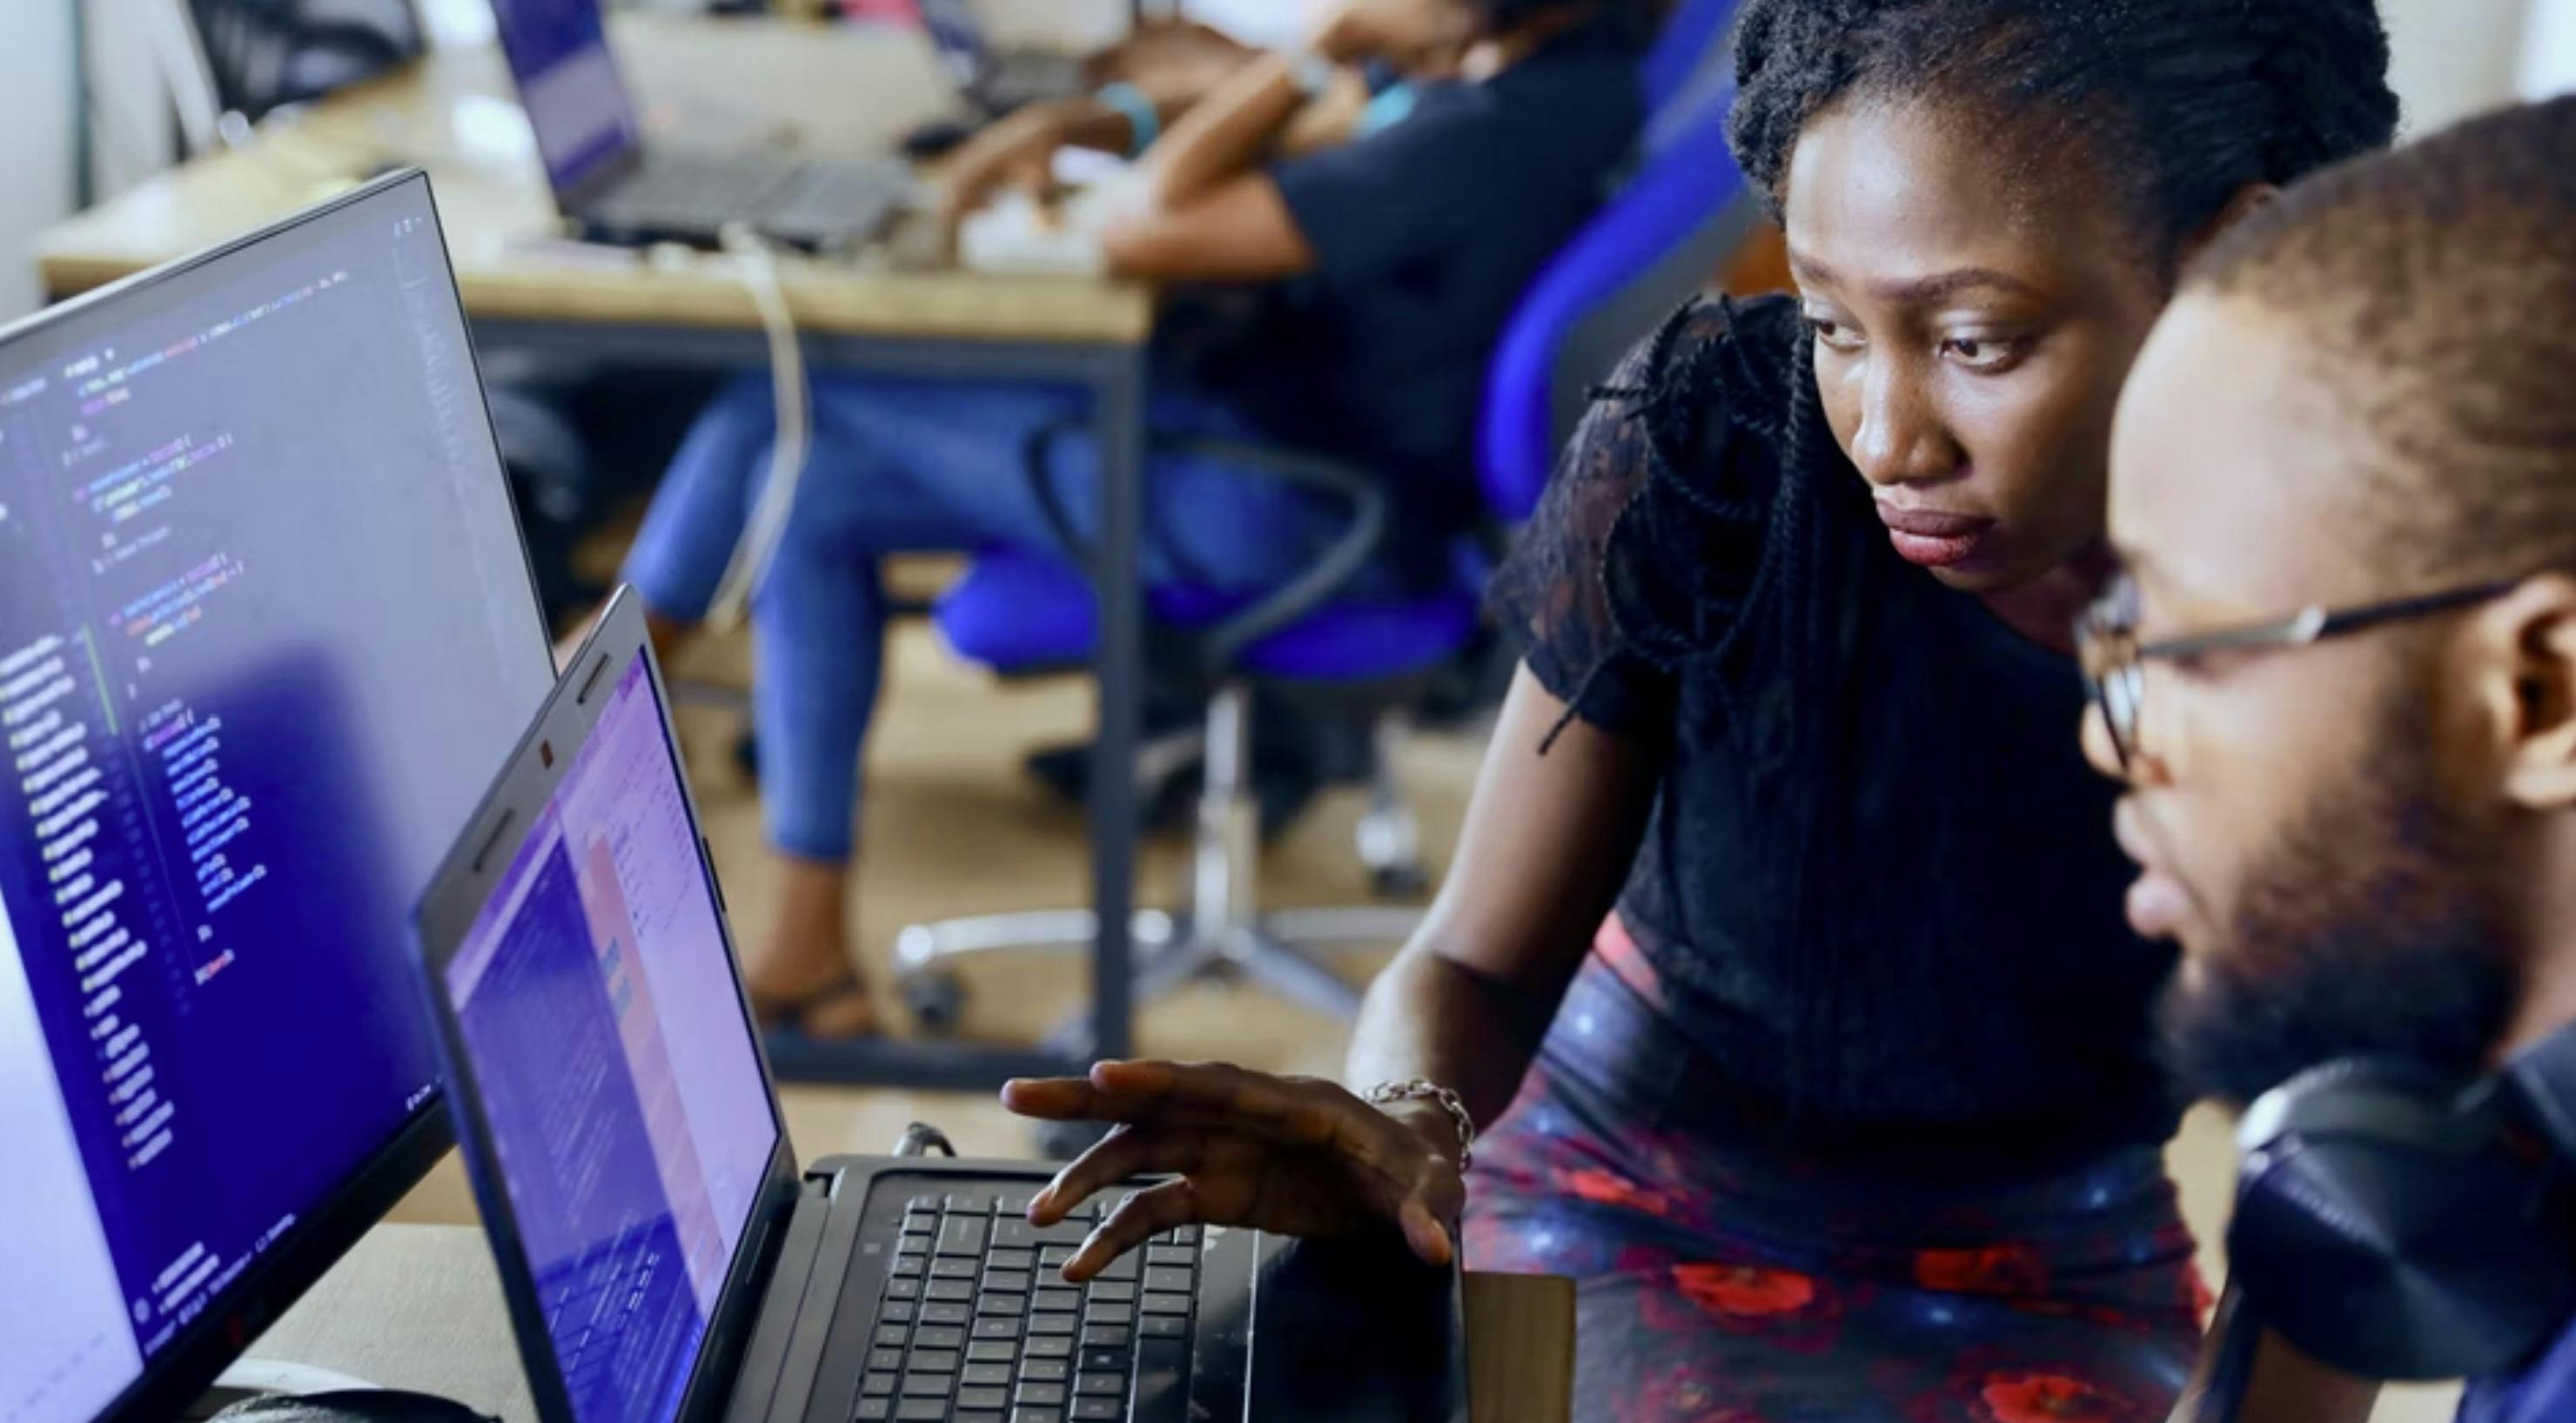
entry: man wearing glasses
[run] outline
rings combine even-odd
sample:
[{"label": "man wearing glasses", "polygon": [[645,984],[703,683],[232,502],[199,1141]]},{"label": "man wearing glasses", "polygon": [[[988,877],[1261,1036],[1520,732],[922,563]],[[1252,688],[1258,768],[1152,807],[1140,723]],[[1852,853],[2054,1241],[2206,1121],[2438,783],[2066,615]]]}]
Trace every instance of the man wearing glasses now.
[{"label": "man wearing glasses", "polygon": [[[2097,704],[2085,733],[2095,763],[2128,782],[2117,834],[2143,870],[2127,902],[2136,929],[2180,941],[2185,960],[2163,1009],[2177,1067],[2199,1088],[2244,1103],[2325,1062],[2386,1059],[2464,1086],[2570,1045],[2576,1022],[2576,100],[2508,112],[2301,184],[2196,265],[2135,367],[2114,435],[2110,529],[2126,573],[2081,634]],[[2576,1326],[2558,1319],[2522,1338],[2493,1330],[2461,1417],[2481,1423],[2576,1419]],[[2501,1136],[2576,1172],[2576,1082],[2519,1071],[2497,1095]],[[2284,1368],[2235,1416],[2325,1419],[2367,1402]],[[2576,1278],[2576,1219],[2536,1209],[2513,1236]],[[2427,1120],[2448,1121],[2453,1098],[2436,1091]]]}]

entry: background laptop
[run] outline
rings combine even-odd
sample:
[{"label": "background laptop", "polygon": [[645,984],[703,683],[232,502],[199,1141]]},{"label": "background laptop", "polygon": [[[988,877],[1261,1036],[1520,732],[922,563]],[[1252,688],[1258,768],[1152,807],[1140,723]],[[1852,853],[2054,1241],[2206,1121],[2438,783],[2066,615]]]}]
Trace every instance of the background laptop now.
[{"label": "background laptop", "polygon": [[1466,1387],[1456,1272],[1421,1269],[1392,1239],[1317,1246],[1219,1227],[1172,1232],[1079,1289],[1054,1276],[1091,1222],[1034,1228],[1021,1215],[1049,1172],[1038,1164],[843,1158],[798,1171],[736,971],[727,926],[634,598],[618,595],[430,888],[419,917],[428,991],[446,1054],[453,1108],[534,1394],[545,1418],[583,1423],[655,1423],[674,1418],[1000,1422],[1463,1419]]},{"label": "background laptop", "polygon": [[805,160],[756,150],[692,152],[645,144],[637,114],[607,41],[599,0],[492,0],[500,41],[536,138],[558,206],[594,240],[636,244],[667,241],[712,247],[727,223],[742,222],[777,240],[811,249],[855,245],[873,237],[913,188],[911,169],[900,160]]},{"label": "background laptop", "polygon": [[1090,91],[1080,58],[1050,50],[997,49],[993,46],[971,0],[919,0],[926,30],[963,92],[988,114],[997,116],[1028,104],[1075,97]]}]

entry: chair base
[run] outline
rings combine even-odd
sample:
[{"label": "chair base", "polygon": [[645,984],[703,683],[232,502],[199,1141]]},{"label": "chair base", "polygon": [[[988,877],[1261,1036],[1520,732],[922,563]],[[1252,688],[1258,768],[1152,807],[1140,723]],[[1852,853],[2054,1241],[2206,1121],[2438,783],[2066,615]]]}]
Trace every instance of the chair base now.
[{"label": "chair base", "polygon": [[[1194,861],[1192,908],[1185,914],[1143,910],[1130,923],[1135,956],[1130,999],[1142,1005],[1206,979],[1241,980],[1318,1011],[1348,1019],[1356,1015],[1362,995],[1320,957],[1334,949],[1402,943],[1420,925],[1420,910],[1355,906],[1262,912],[1256,906],[1259,807],[1249,779],[1250,690],[1238,682],[1220,688],[1211,701],[1204,738],[1207,760]],[[963,1010],[963,987],[945,967],[962,958],[1001,951],[1088,953],[1100,922],[1090,910],[1053,910],[965,918],[909,927],[898,936],[894,954],[898,990],[923,1032],[940,1033],[952,1028]],[[1400,732],[1390,718],[1380,724],[1371,806],[1359,827],[1359,851],[1380,890],[1416,888],[1422,881],[1418,826],[1392,781],[1393,741]],[[1055,1029],[1047,1047],[1079,1056],[1087,1047],[1087,1013]]]}]

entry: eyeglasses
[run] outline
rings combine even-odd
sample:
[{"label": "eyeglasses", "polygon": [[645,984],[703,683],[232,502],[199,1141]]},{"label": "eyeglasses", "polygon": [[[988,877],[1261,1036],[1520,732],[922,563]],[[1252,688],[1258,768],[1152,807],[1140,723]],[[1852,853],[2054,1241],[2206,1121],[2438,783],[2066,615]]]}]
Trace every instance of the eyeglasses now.
[{"label": "eyeglasses", "polygon": [[2147,662],[2189,659],[2219,652],[2303,647],[2370,628],[2491,601],[2519,587],[2521,580],[2485,583],[2410,598],[2342,609],[2311,606],[2281,620],[2145,642],[2136,637],[2141,605],[2134,580],[2120,574],[2083,617],[2075,633],[2090,701],[2100,709],[2122,772],[2129,773],[2138,754]]}]

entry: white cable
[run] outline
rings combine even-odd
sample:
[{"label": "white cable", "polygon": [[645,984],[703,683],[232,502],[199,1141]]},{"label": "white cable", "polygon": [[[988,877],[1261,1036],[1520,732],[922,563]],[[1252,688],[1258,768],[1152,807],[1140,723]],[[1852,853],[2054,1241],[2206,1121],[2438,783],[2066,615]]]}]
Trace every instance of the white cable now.
[{"label": "white cable", "polygon": [[767,337],[774,395],[776,429],[767,482],[719,583],[708,622],[720,632],[739,627],[750,602],[764,584],[795,504],[796,493],[810,456],[810,396],[799,338],[771,249],[763,238],[743,223],[729,223],[722,229],[722,242],[759,315]]}]

